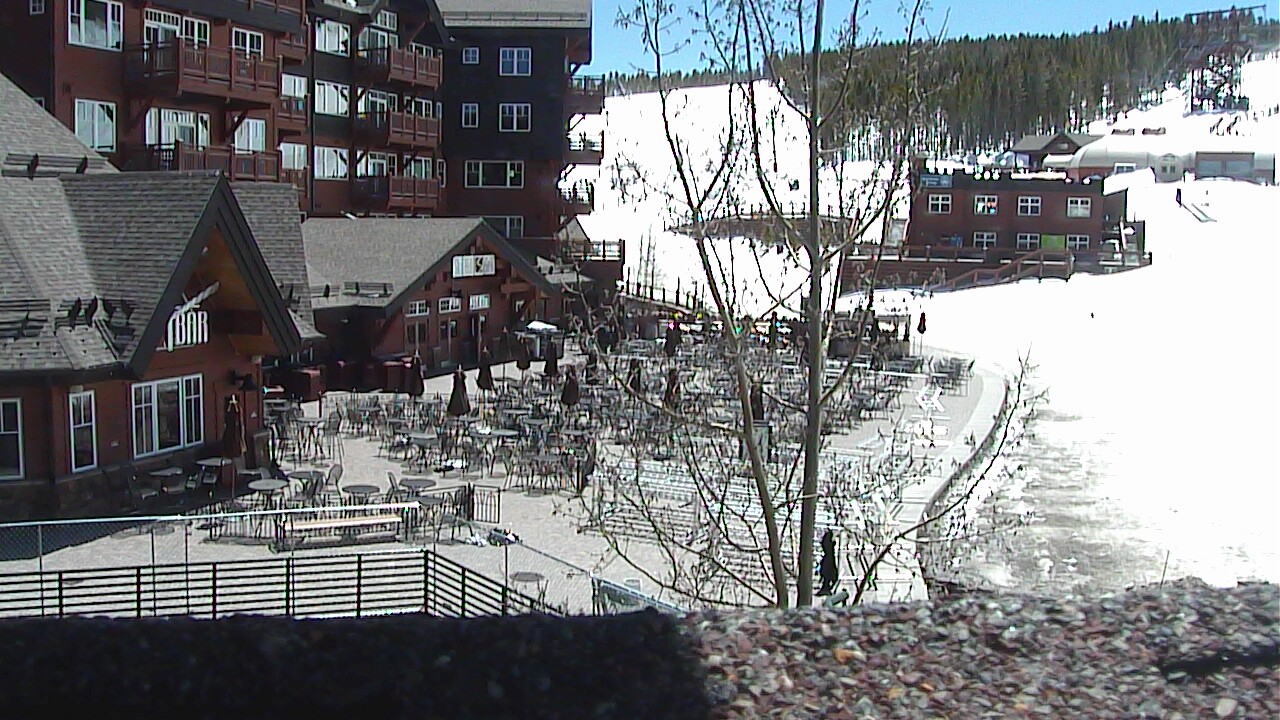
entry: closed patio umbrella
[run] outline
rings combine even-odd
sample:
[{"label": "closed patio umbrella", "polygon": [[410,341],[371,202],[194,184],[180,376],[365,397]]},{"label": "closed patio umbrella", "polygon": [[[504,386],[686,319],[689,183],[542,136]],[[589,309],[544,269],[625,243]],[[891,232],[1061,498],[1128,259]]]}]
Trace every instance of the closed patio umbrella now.
[{"label": "closed patio umbrella", "polygon": [[527,371],[531,366],[531,357],[528,346],[527,340],[520,339],[516,341],[514,349],[516,365],[521,371]]},{"label": "closed patio umbrella", "polygon": [[556,377],[559,375],[558,362],[558,351],[554,342],[548,342],[546,350],[546,355],[543,374],[548,377]]},{"label": "closed patio umbrella", "polygon": [[640,362],[638,359],[631,359],[628,372],[627,387],[637,396],[643,396],[644,393]]},{"label": "closed patio umbrella", "polygon": [[595,384],[598,380],[598,356],[593,352],[588,352],[585,368],[585,374],[584,381],[588,384]]},{"label": "closed patio umbrella", "polygon": [[[228,397],[224,412],[224,427],[221,442],[222,457],[233,460],[243,457],[246,450],[246,445],[241,405],[234,394]],[[235,497],[234,471],[232,477],[232,497]]]},{"label": "closed patio umbrella", "polygon": [[667,357],[674,358],[678,352],[682,339],[682,332],[679,327],[678,323],[672,323],[668,328],[666,335],[664,347],[664,351]]},{"label": "closed patio umbrella", "polygon": [[677,406],[679,399],[679,371],[675,368],[671,368],[668,372],[666,385],[663,398],[663,405],[669,409],[673,409]]},{"label": "closed patio umbrella", "polygon": [[461,417],[469,414],[471,410],[470,402],[467,393],[465,377],[460,367],[454,372],[452,390],[446,410],[449,415],[455,417]]},{"label": "closed patio umbrella", "polygon": [[925,334],[927,328],[926,319],[926,315],[925,311],[920,313],[919,321],[917,327],[917,334],[921,335]]},{"label": "closed patio umbrella", "polygon": [[404,385],[406,393],[410,396],[416,398],[421,397],[425,391],[425,386],[422,374],[421,358],[416,353],[410,358]]},{"label": "closed patio umbrella", "polygon": [[580,389],[578,379],[574,368],[571,365],[567,370],[565,382],[560,397],[561,403],[567,407],[571,408],[578,404],[580,400]]},{"label": "closed patio umbrella", "polygon": [[479,367],[476,383],[478,388],[485,391],[494,391],[494,381],[491,368],[492,357],[487,348],[481,351]]}]

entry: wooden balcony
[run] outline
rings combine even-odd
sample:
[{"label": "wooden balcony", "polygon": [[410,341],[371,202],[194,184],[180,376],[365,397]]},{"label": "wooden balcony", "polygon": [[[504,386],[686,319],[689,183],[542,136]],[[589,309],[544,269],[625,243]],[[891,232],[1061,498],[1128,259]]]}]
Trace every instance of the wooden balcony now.
[{"label": "wooden balcony", "polygon": [[378,84],[397,83],[427,89],[437,89],[441,81],[442,63],[441,58],[422,55],[405,49],[386,47],[388,48],[369,48],[357,51],[355,62],[356,77],[361,82],[367,84]]},{"label": "wooden balcony", "polygon": [[220,98],[239,108],[270,107],[278,102],[280,86],[280,63],[232,50],[200,47],[175,40],[150,46],[133,46],[125,49],[125,87],[134,95],[148,97],[173,97],[189,94]]},{"label": "wooden balcony", "polygon": [[579,215],[589,214],[593,211],[594,203],[594,184],[585,181],[577,183],[571,188],[561,190],[562,208],[562,217],[568,218]]},{"label": "wooden balcony", "polygon": [[309,206],[308,198],[309,192],[308,175],[306,169],[282,169],[281,174],[281,181],[294,185],[298,193],[299,208],[303,211],[308,210]]},{"label": "wooden balcony", "polygon": [[306,60],[308,53],[308,36],[305,31],[301,34],[286,34],[278,41],[276,47],[278,56],[283,60],[302,62]]},{"label": "wooden balcony", "polygon": [[584,115],[603,114],[605,95],[603,77],[570,77],[565,99],[565,112],[569,115],[583,114]]},{"label": "wooden balcony", "polygon": [[423,149],[432,149],[438,146],[440,141],[440,119],[424,117],[397,111],[380,111],[358,114],[355,121],[354,134],[357,142],[370,147],[380,147],[399,146]]},{"label": "wooden balcony", "polygon": [[277,152],[238,153],[227,147],[209,147],[201,148],[181,143],[167,145],[144,146],[122,146],[116,161],[124,171],[164,171],[219,170],[232,180],[278,181],[280,177],[280,158]]},{"label": "wooden balcony", "polygon": [[356,178],[352,184],[352,202],[364,210],[377,211],[419,213],[429,213],[434,211],[439,201],[439,183],[437,179],[424,179],[405,176],[395,175],[391,176],[373,176]]},{"label": "wooden balcony", "polygon": [[579,165],[601,165],[603,158],[603,136],[593,137],[584,134],[566,138],[566,144],[564,160],[566,164]]},{"label": "wooden balcony", "polygon": [[281,97],[278,102],[276,117],[276,125],[278,133],[294,135],[305,132],[308,120],[308,103],[307,98],[288,97]]}]

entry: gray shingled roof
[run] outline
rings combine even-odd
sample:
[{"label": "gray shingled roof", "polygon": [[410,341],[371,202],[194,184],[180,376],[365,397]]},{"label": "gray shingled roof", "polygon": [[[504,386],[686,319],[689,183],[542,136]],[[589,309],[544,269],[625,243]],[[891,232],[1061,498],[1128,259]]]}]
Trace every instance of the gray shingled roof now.
[{"label": "gray shingled roof", "polygon": [[[302,226],[309,280],[314,290],[330,285],[330,296],[326,299],[320,293],[311,299],[316,309],[339,307],[363,307],[393,309],[407,290],[439,263],[446,261],[455,248],[478,232],[494,251],[513,265],[522,276],[549,292],[555,289],[529,260],[479,218],[367,218],[351,219],[309,218]],[[342,293],[343,286],[360,282],[361,294]],[[368,292],[384,284],[386,291]]]},{"label": "gray shingled roof", "polygon": [[25,168],[32,154],[40,154],[40,167],[72,170],[84,158],[89,158],[89,172],[116,172],[105,159],[81,143],[75,135],[50,114],[34,102],[25,92],[6,77],[0,74],[0,166],[6,169]]},{"label": "gray shingled roof", "polygon": [[446,25],[451,28],[482,27],[511,28],[541,28],[590,29],[592,20],[592,0],[438,0],[438,4]]},{"label": "gray shingled roof", "polygon": [[312,304],[309,296],[306,260],[303,245],[300,213],[298,209],[296,188],[292,184],[259,182],[235,182],[230,185],[262,254],[282,295],[287,299],[292,291],[293,301],[290,307],[300,332],[305,339],[316,339],[324,336],[314,329]]},{"label": "gray shingled roof", "polygon": [[1101,138],[1103,136],[1080,133],[1053,133],[1051,134],[1031,134],[1023,136],[1010,150],[1016,153],[1039,152],[1044,150],[1052,141],[1060,136],[1064,136],[1079,146],[1084,146]]}]

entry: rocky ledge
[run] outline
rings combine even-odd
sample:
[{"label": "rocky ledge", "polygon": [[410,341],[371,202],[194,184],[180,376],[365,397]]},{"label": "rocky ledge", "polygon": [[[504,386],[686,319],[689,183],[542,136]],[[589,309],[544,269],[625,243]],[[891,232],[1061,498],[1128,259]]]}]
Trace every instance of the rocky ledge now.
[{"label": "rocky ledge", "polygon": [[683,630],[705,662],[713,718],[1093,718],[1280,718],[1280,594],[1274,584],[1247,584],[1231,589],[1211,588],[1195,580],[1181,582],[1091,598],[1050,598],[1002,595],[970,595],[927,603],[864,606],[847,610],[715,612],[689,615],[682,620]]}]

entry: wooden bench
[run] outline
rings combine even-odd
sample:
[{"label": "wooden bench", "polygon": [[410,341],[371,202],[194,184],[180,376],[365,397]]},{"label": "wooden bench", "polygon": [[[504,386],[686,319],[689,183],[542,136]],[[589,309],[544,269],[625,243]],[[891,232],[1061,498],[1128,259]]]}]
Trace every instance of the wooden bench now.
[{"label": "wooden bench", "polygon": [[311,540],[330,539],[339,543],[360,540],[381,539],[394,540],[398,535],[404,519],[398,514],[379,514],[348,517],[320,518],[309,520],[289,520],[284,524],[281,535],[277,543],[278,549],[294,549]]}]

